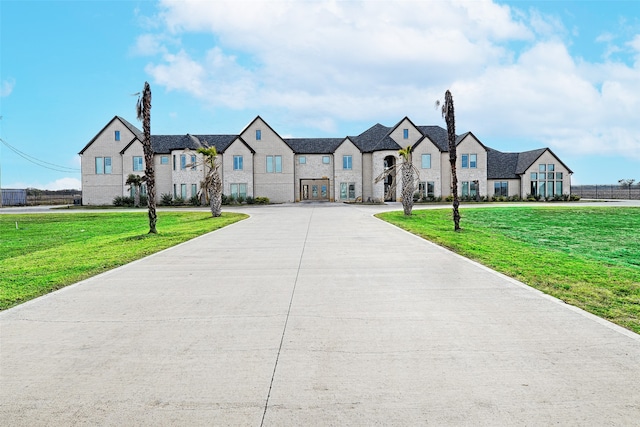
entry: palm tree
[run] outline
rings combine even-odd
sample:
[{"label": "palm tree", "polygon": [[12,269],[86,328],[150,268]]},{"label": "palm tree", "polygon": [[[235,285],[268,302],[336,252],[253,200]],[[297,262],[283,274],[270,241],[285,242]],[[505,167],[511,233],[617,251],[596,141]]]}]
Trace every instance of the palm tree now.
[{"label": "palm tree", "polygon": [[[397,172],[397,168],[400,168],[402,179],[402,201],[404,213],[405,216],[411,216],[413,205],[413,195],[415,191],[415,183],[419,178],[419,171],[412,162],[412,148],[410,145],[398,151],[398,153],[402,160],[402,162],[384,170],[375,180],[375,183],[382,181],[387,177]],[[388,191],[392,193],[396,191],[396,184],[392,184]]]},{"label": "palm tree", "polygon": [[402,180],[402,201],[404,213],[405,216],[411,216],[413,205],[413,195],[415,190],[414,181],[414,171],[415,167],[412,162],[412,149],[410,145],[398,151],[402,159],[402,163],[400,165]]},{"label": "palm tree", "polygon": [[137,114],[137,118],[143,122],[143,127],[144,139],[142,142],[144,152],[145,166],[145,174],[143,179],[147,186],[147,199],[149,223],[149,233],[157,234],[156,225],[157,221],[155,191],[155,179],[153,155],[153,150],[151,144],[150,117],[151,101],[151,91],[148,82],[145,82],[141,98],[139,95],[136,107]]},{"label": "palm tree", "polygon": [[[451,93],[448,89],[445,93],[445,99],[442,105],[442,115],[446,122],[447,126],[449,157],[451,167],[452,179],[453,205],[453,212],[454,230],[459,232],[460,228],[459,200],[458,195],[456,165],[457,157],[456,148],[455,117],[454,106]],[[440,105],[438,101],[436,105]]]},{"label": "palm tree", "polygon": [[209,200],[212,216],[217,217],[221,216],[222,202],[222,182],[219,171],[219,164],[217,161],[218,154],[215,145],[208,148],[201,147],[197,149],[197,152],[203,156],[203,161],[207,168],[204,180],[201,183],[201,187],[198,194],[201,197],[203,193]]},{"label": "palm tree", "polygon": [[140,207],[140,194],[143,181],[142,177],[138,175],[133,174],[129,174],[127,179],[126,184],[130,186],[130,188],[134,189],[134,207]]}]

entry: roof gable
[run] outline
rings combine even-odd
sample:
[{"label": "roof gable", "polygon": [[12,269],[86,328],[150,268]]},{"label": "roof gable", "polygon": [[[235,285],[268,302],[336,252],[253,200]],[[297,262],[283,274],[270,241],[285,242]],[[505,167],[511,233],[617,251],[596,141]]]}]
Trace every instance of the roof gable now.
[{"label": "roof gable", "polygon": [[517,166],[516,173],[521,174],[525,173],[545,152],[549,152],[558,162],[564,166],[569,173],[573,173],[571,169],[565,164],[548,148],[543,148],[541,149],[533,150],[525,152],[519,153],[518,165]]},{"label": "roof gable", "polygon": [[467,132],[463,134],[456,137],[456,146],[463,142],[466,138],[471,137],[486,151],[488,151],[488,147],[483,144],[472,132]]},{"label": "roof gable", "polygon": [[282,138],[267,122],[258,115],[239,133],[240,136],[244,136],[242,135],[257,122],[259,122],[264,125],[279,138],[282,140]]},{"label": "roof gable", "polygon": [[447,130],[439,126],[431,125],[433,126],[418,126],[418,128],[422,133],[426,137],[442,152],[448,152],[448,137]]},{"label": "roof gable", "polygon": [[[118,121],[122,123],[128,130],[134,134],[135,138],[142,140],[143,138],[143,133],[137,128],[129,122],[123,118],[116,115],[91,139],[79,153],[81,156],[95,141],[114,121]],[[131,140],[127,146],[131,144]]]},{"label": "roof gable", "polygon": [[230,143],[225,147],[223,151],[219,151],[216,145],[216,150],[221,153],[225,151],[235,144],[238,143],[243,145],[253,154],[255,154],[255,150],[239,136],[233,138]]}]

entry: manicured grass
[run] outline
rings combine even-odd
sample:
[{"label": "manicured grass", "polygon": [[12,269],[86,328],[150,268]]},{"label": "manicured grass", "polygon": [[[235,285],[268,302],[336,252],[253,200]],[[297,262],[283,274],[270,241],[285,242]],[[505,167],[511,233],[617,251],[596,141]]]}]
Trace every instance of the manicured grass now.
[{"label": "manicured grass", "polygon": [[114,268],[246,218],[244,214],[223,213],[220,218],[212,218],[210,212],[160,212],[157,226],[158,234],[148,234],[148,220],[146,210],[139,212],[45,214],[0,215],[0,310],[4,309],[105,271]]},{"label": "manicured grass", "polygon": [[554,296],[562,300],[634,331],[640,334],[640,208],[582,207],[508,207],[502,208],[462,209],[461,232],[454,232],[450,209],[414,211],[412,217],[404,217],[401,211],[377,215],[385,220]]}]

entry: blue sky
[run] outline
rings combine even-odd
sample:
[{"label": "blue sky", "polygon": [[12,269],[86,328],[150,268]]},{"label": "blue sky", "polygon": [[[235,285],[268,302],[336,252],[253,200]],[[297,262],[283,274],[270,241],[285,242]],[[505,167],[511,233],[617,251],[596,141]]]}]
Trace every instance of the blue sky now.
[{"label": "blue sky", "polygon": [[237,134],[258,114],[284,137],[339,137],[358,134],[377,122],[391,127],[407,115],[418,125],[446,125],[433,104],[449,89],[453,92],[458,133],[472,131],[484,144],[502,151],[522,151],[549,146],[574,172],[574,184],[616,183],[621,178],[640,178],[640,1],[294,1],[52,1],[0,1],[0,138],[22,154],[0,144],[0,185],[4,188],[80,188],[79,151],[116,114],[141,127],[135,117],[136,94],[148,80],[152,89],[152,133],[157,134]]}]

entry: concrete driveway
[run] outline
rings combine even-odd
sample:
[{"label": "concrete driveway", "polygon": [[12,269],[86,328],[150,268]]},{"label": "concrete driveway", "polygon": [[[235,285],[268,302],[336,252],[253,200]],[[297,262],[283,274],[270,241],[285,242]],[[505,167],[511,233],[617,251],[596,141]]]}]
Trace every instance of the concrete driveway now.
[{"label": "concrete driveway", "polygon": [[378,207],[325,204],[249,208],[250,219],[0,313],[0,425],[151,425],[316,426],[426,425],[640,425],[640,336],[564,304],[372,217]]}]

